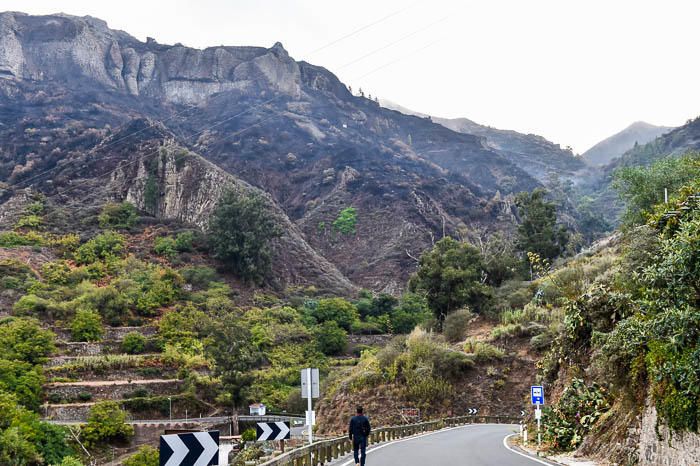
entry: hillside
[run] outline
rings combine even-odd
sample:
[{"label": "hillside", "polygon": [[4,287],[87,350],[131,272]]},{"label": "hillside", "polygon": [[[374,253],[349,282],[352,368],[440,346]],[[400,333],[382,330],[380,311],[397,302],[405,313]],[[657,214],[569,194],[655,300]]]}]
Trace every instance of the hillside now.
[{"label": "hillside", "polygon": [[[0,157],[0,180],[10,183],[10,192],[33,186],[52,194],[68,186],[86,155],[135,117],[157,122],[170,132],[177,144],[195,152],[240,179],[268,193],[302,233],[307,243],[357,286],[397,293],[413,270],[415,257],[442,234],[508,228],[511,222],[509,194],[532,189],[540,184],[528,171],[530,167],[495,150],[477,136],[453,132],[428,120],[384,109],[367,99],[353,96],[329,70],[293,60],[279,43],[268,49],[257,47],[218,47],[202,50],[138,41],[124,32],[111,30],[100,19],[56,15],[39,17],[5,12],[0,17],[0,65],[4,78],[0,84],[0,136],[6,143]],[[353,206],[357,211],[357,226],[354,234],[338,234],[331,226],[342,210]],[[108,176],[98,170],[90,176]]]},{"label": "hillside", "polygon": [[672,127],[656,126],[645,122],[639,121],[632,124],[621,131],[599,142],[586,151],[581,156],[587,163],[593,166],[607,165],[614,159],[618,157],[637,146],[642,146],[652,141],[658,137],[674,129]]},{"label": "hillside", "polygon": [[423,117],[459,133],[476,135],[484,138],[488,146],[517,164],[541,182],[545,181],[550,173],[555,173],[561,177],[572,178],[585,167],[581,158],[574,155],[570,149],[566,149],[538,135],[521,133],[511,130],[503,130],[479,124],[466,118],[444,118],[422,114],[409,109],[390,101],[382,100],[381,105],[408,115],[415,115]]}]

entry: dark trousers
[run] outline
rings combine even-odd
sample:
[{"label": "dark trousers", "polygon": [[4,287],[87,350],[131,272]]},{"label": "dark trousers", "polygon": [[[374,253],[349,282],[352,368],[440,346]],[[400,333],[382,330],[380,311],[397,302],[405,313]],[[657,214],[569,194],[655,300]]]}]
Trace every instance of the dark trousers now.
[{"label": "dark trousers", "polygon": [[[353,446],[354,460],[356,464],[360,464],[361,466],[365,466],[366,451],[367,443],[367,438],[365,437],[353,438]],[[359,454],[361,450],[361,459]]]}]

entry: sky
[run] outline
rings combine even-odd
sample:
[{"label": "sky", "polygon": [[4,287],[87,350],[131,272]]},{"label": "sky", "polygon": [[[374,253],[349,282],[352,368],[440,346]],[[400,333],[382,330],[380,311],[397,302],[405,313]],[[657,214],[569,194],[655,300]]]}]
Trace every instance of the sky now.
[{"label": "sky", "polygon": [[194,1],[0,0],[0,11],[12,10],[35,14],[63,13],[95,16],[143,41],[149,36],[164,44],[180,43],[197,48],[220,45],[253,45],[269,47],[281,41],[292,57],[328,68],[348,85],[417,111],[441,117],[465,117],[485,125],[541,135],[579,154],[601,140],[640,120],[659,125],[678,126],[700,114],[700,94],[697,90],[700,62],[697,58],[697,19],[700,15],[700,2],[673,0],[656,1],[636,0],[489,0],[467,1],[433,0],[336,1],[332,0],[205,0]]}]

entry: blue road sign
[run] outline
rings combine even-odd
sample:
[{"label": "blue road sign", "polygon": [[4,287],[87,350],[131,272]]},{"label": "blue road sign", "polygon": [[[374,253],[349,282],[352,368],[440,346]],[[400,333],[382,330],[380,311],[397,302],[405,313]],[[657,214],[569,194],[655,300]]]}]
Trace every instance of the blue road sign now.
[{"label": "blue road sign", "polygon": [[544,391],[543,386],[531,386],[531,396],[532,404],[535,405],[544,405]]}]

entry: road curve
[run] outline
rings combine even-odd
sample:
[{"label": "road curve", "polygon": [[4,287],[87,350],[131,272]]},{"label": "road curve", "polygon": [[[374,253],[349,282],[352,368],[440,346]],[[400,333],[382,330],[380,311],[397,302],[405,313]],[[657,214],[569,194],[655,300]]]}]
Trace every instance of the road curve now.
[{"label": "road curve", "polygon": [[[440,431],[371,447],[368,451],[366,466],[384,465],[399,466],[423,466],[454,465],[483,466],[531,466],[556,464],[539,458],[535,458],[507,448],[503,439],[517,431],[518,425],[488,424],[472,424],[464,426]],[[332,463],[333,466],[351,466],[355,463],[350,456]]]}]

